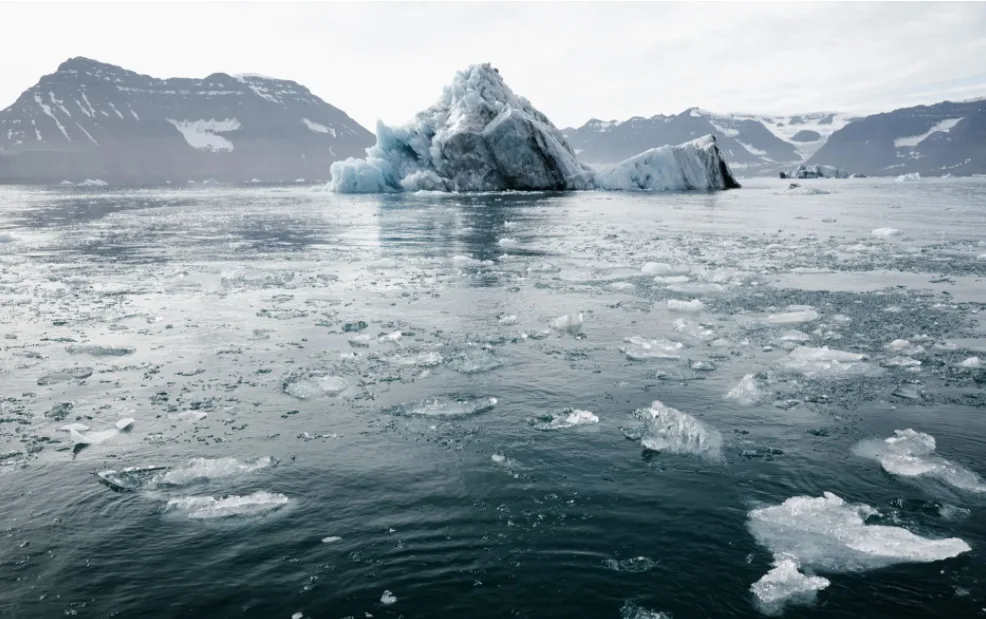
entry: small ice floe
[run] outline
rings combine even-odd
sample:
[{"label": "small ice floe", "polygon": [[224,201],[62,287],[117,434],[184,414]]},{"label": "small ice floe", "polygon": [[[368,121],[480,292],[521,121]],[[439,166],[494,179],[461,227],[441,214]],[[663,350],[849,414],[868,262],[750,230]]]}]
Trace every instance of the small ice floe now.
[{"label": "small ice floe", "polygon": [[378,342],[383,343],[398,343],[402,339],[403,335],[401,331],[395,331],[388,334],[382,335],[378,338]]},{"label": "small ice floe", "polygon": [[701,300],[695,299],[689,301],[685,301],[673,299],[669,299],[667,302],[667,306],[670,311],[693,313],[698,313],[705,310],[705,305]]},{"label": "small ice floe", "polygon": [[321,539],[321,543],[325,544],[334,543],[342,540],[342,537],[338,536],[328,536]]},{"label": "small ice floe", "polygon": [[385,605],[391,605],[397,602],[399,599],[388,590],[385,590],[380,598],[380,602]]},{"label": "small ice floe", "polygon": [[656,399],[648,409],[642,409],[635,412],[635,416],[644,422],[640,443],[646,449],[663,453],[693,455],[712,460],[721,460],[723,441],[721,434],[715,429],[692,416],[665,405]]},{"label": "small ice floe", "polygon": [[7,232],[0,232],[0,244],[14,243],[19,239],[11,234]]},{"label": "small ice floe", "polygon": [[965,368],[978,368],[982,366],[982,361],[978,356],[974,356],[966,359],[959,363],[959,366]]},{"label": "small ice floe", "polygon": [[881,365],[885,367],[897,367],[906,368],[912,370],[917,370],[922,365],[921,361],[905,356],[896,356],[882,361],[881,360]]},{"label": "small ice floe", "polygon": [[89,430],[91,426],[81,423],[73,423],[60,427],[59,430],[69,432],[75,431],[78,432],[85,432]]},{"label": "small ice floe", "polygon": [[816,348],[804,346],[797,346],[786,358],[781,361],[781,366],[785,369],[801,373],[810,378],[841,378],[871,374],[880,368],[873,368],[867,364],[865,355],[832,349],[826,347]]},{"label": "small ice floe", "polygon": [[909,341],[905,339],[895,339],[884,347],[889,351],[899,353],[906,356],[912,356],[922,354],[926,352],[925,348],[919,344],[913,344]]},{"label": "small ice floe", "polygon": [[283,494],[259,491],[246,495],[231,495],[218,498],[211,496],[190,496],[170,499],[166,504],[165,511],[182,513],[190,519],[210,519],[262,515],[275,511],[287,505],[291,500]]},{"label": "small ice floe", "polygon": [[511,325],[517,324],[519,321],[517,315],[500,315],[497,320],[498,320],[498,324],[506,326]]},{"label": "small ice floe", "polygon": [[614,571],[630,573],[641,573],[649,571],[657,565],[657,562],[645,556],[638,556],[622,560],[610,559],[602,561],[603,565],[607,568]]},{"label": "small ice floe", "polygon": [[647,276],[679,276],[687,274],[690,270],[688,267],[677,267],[667,263],[649,262],[642,266],[641,273]]},{"label": "small ice floe", "polygon": [[652,279],[655,284],[668,286],[670,285],[681,284],[689,282],[691,278],[685,275],[675,275],[671,276],[656,276]]},{"label": "small ice floe", "polygon": [[799,604],[806,605],[814,602],[818,591],[823,590],[831,584],[829,580],[823,577],[803,574],[800,570],[800,565],[796,557],[782,554],[774,557],[773,568],[758,581],[750,587],[758,607],[765,615],[779,615],[786,604]]},{"label": "small ice floe", "polygon": [[207,458],[201,457],[191,458],[187,464],[171,469],[155,478],[152,483],[160,488],[169,486],[182,487],[196,483],[250,473],[270,467],[276,464],[277,460],[268,456],[249,461],[241,461],[232,457]]},{"label": "small ice floe", "polygon": [[167,418],[188,422],[198,422],[208,417],[208,413],[200,411],[190,410],[175,414],[169,414]]},{"label": "small ice floe", "polygon": [[86,354],[92,356],[125,356],[134,353],[136,349],[129,347],[119,347],[99,345],[68,345],[65,350],[70,354]]},{"label": "small ice floe", "polygon": [[557,413],[550,413],[539,416],[531,421],[534,428],[543,431],[549,431],[563,429],[583,425],[587,425],[598,424],[599,420],[598,416],[589,411],[567,408]]},{"label": "small ice floe", "polygon": [[583,325],[583,313],[580,312],[561,316],[551,321],[550,326],[553,330],[573,335],[577,335],[581,334]]},{"label": "small ice floe", "polygon": [[351,347],[358,348],[365,348],[369,347],[372,340],[371,336],[368,334],[360,334],[350,338],[348,342]]},{"label": "small ice floe", "polygon": [[878,237],[886,237],[897,236],[901,234],[901,229],[886,227],[874,229],[871,233],[872,235]]},{"label": "small ice floe", "polygon": [[342,377],[332,376],[311,376],[287,379],[283,384],[282,389],[285,394],[303,400],[327,396],[337,396],[349,387],[348,381]]},{"label": "small ice floe", "polygon": [[819,313],[815,310],[811,308],[787,311],[768,315],[766,319],[767,323],[773,325],[784,325],[805,323],[814,321],[819,318]]},{"label": "small ice floe", "polygon": [[37,381],[37,385],[42,386],[51,385],[72,380],[83,380],[90,377],[93,372],[93,368],[84,366],[82,367],[77,367],[51,372],[41,377]]},{"label": "small ice floe", "polygon": [[628,344],[619,350],[624,353],[628,359],[636,361],[654,359],[680,359],[680,351],[685,347],[682,343],[664,339],[654,340],[648,340],[639,336],[633,336],[623,339]]},{"label": "small ice floe", "polygon": [[522,244],[516,239],[508,237],[504,237],[499,239],[497,243],[500,247],[505,248],[514,248],[518,247]]},{"label": "small ice floe", "polygon": [[136,420],[132,417],[120,418],[115,424],[115,429],[121,432],[129,431],[132,427]]},{"label": "small ice floe", "polygon": [[88,427],[83,424],[70,424],[61,428],[68,431],[71,442],[77,446],[84,446],[101,444],[119,435],[119,431],[114,428],[105,430],[88,432]]},{"label": "small ice floe", "polygon": [[299,611],[292,614],[291,619],[304,619],[304,615],[303,612]]},{"label": "small ice floe", "polygon": [[976,473],[934,454],[937,445],[933,436],[910,429],[896,430],[894,436],[882,440],[876,439],[863,440],[854,447],[853,452],[858,456],[877,461],[886,472],[904,477],[933,479],[958,489],[974,493],[986,493],[986,484]]},{"label": "small ice floe", "polygon": [[913,182],[920,181],[921,177],[920,173],[914,172],[897,176],[895,179],[895,182],[900,183]]},{"label": "small ice floe", "polygon": [[495,397],[479,397],[467,395],[449,395],[400,404],[387,411],[391,414],[400,416],[419,417],[454,418],[466,417],[492,410],[498,402]]},{"label": "small ice floe", "polygon": [[678,318],[672,324],[672,328],[677,332],[701,341],[709,341],[715,339],[716,335],[713,330],[699,323]]},{"label": "small ice floe", "polygon": [[504,365],[505,361],[486,348],[467,348],[448,359],[448,367],[454,371],[463,374],[478,374],[496,370]]},{"label": "small ice floe", "polygon": [[626,291],[635,289],[636,285],[630,282],[626,282],[618,281],[619,282],[614,282],[607,285],[608,289],[616,291]]},{"label": "small ice floe", "polygon": [[809,341],[811,336],[803,332],[795,330],[788,330],[780,335],[780,340],[783,342],[797,342],[799,343]]},{"label": "small ice floe", "polygon": [[430,368],[439,366],[443,363],[444,359],[440,353],[433,351],[422,351],[405,354],[395,354],[381,358],[381,360],[389,364],[399,366],[413,366]]},{"label": "small ice floe", "polygon": [[93,474],[98,477],[99,481],[113,490],[121,492],[133,492],[146,485],[162,471],[168,470],[166,466],[145,466],[141,467],[129,467],[119,470],[105,470]]},{"label": "small ice floe", "polygon": [[760,388],[755,374],[746,374],[733,389],[726,394],[725,399],[733,400],[742,406],[751,406],[757,403],[763,399],[764,395]]}]

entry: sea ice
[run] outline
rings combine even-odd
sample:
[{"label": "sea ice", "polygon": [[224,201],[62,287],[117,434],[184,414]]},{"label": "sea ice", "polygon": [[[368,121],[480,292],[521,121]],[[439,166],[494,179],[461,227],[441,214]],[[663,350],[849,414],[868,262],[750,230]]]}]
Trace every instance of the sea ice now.
[{"label": "sea ice", "polygon": [[192,496],[169,499],[164,510],[181,512],[191,519],[210,519],[242,516],[261,515],[281,508],[289,503],[290,499],[286,495],[263,491],[259,491],[248,495],[233,495],[217,498],[210,496]]},{"label": "sea ice", "polygon": [[94,445],[103,443],[117,436],[119,433],[115,428],[99,431],[95,431],[84,434],[75,429],[70,427],[69,432],[70,438],[74,445]]},{"label": "sea ice", "polygon": [[568,333],[572,335],[577,335],[581,333],[583,324],[583,312],[576,314],[572,314],[561,316],[555,319],[550,323],[550,327],[557,331]]},{"label": "sea ice", "polygon": [[673,299],[669,299],[667,302],[668,309],[672,311],[695,313],[701,312],[705,309],[705,305],[701,300],[695,299],[688,301],[684,301]]},{"label": "sea ice", "polygon": [[977,368],[981,367],[982,363],[981,359],[977,356],[973,356],[966,359],[959,363],[959,367],[970,368]]},{"label": "sea ice", "polygon": [[763,398],[763,394],[757,383],[756,375],[752,374],[747,374],[741,379],[737,385],[726,394],[725,398],[732,400],[743,406],[750,406],[755,404]]},{"label": "sea ice", "polygon": [[183,421],[188,421],[195,422],[200,421],[208,416],[208,413],[200,411],[191,410],[169,416],[169,418],[177,419]]},{"label": "sea ice", "polygon": [[910,173],[902,175],[895,177],[895,182],[899,183],[908,182],[913,182],[921,180],[921,177],[920,173]]},{"label": "sea ice", "polygon": [[267,468],[275,464],[276,460],[270,457],[262,457],[252,461],[242,462],[232,457],[207,458],[201,457],[191,458],[186,465],[172,469],[156,477],[153,481],[154,485],[161,486],[186,486],[198,482],[244,474]]},{"label": "sea ice", "polygon": [[115,429],[121,432],[131,429],[135,421],[133,417],[120,418],[115,424]]},{"label": "sea ice", "polygon": [[551,413],[539,416],[532,424],[535,429],[544,431],[548,431],[568,428],[583,425],[597,424],[599,421],[599,417],[589,411],[567,408],[557,413]]},{"label": "sea ice", "polygon": [[647,449],[665,453],[694,455],[713,460],[721,459],[723,442],[722,436],[718,431],[692,416],[665,405],[655,399],[650,408],[637,411],[636,415],[646,423],[641,440],[641,445]]},{"label": "sea ice", "polygon": [[421,417],[456,418],[469,416],[492,410],[497,403],[497,399],[492,397],[478,397],[463,395],[461,396],[444,396],[413,402],[401,404],[390,410],[391,414],[402,416]]},{"label": "sea ice", "polygon": [[686,274],[691,270],[687,267],[675,267],[668,263],[646,262],[641,269],[642,275],[653,276],[684,275]]},{"label": "sea ice", "polygon": [[911,356],[926,353],[924,347],[918,344],[913,344],[909,341],[904,339],[896,339],[886,345],[886,349],[890,351],[900,353],[903,355]]},{"label": "sea ice", "polygon": [[364,159],[351,158],[332,163],[330,189],[342,193],[375,193],[429,190],[448,191],[561,190],[607,189],[625,190],[670,189],[726,189],[738,186],[722,158],[712,135],[678,146],[655,148],[607,169],[596,171],[580,162],[560,131],[525,99],[514,94],[501,77],[499,71],[488,64],[479,64],[457,73],[436,104],[417,114],[411,122],[398,128],[377,123],[377,141]]},{"label": "sea ice", "polygon": [[321,541],[324,544],[332,543],[343,540],[340,536],[329,536],[322,538]]},{"label": "sea ice", "polygon": [[781,325],[796,324],[810,322],[817,320],[819,316],[818,312],[813,309],[804,309],[773,314],[768,315],[766,319],[767,323],[773,325]]},{"label": "sea ice", "polygon": [[826,588],[831,584],[828,579],[818,576],[807,576],[799,571],[800,565],[795,557],[782,555],[774,557],[774,567],[750,588],[761,611],[769,615],[779,615],[785,604],[811,604],[815,599],[817,592]]},{"label": "sea ice", "polygon": [[680,359],[679,353],[685,346],[679,342],[664,339],[656,340],[648,340],[639,336],[632,336],[624,339],[628,345],[620,349],[629,359],[638,361],[652,359]]},{"label": "sea ice", "polygon": [[390,605],[396,603],[398,600],[398,598],[392,594],[389,590],[385,590],[380,598],[380,602],[385,605]]},{"label": "sea ice", "polygon": [[83,380],[91,376],[93,372],[92,367],[75,367],[56,371],[49,373],[39,378],[36,383],[40,386],[43,386],[55,384],[71,380]]},{"label": "sea ice", "polygon": [[287,379],[283,385],[284,393],[303,400],[326,396],[337,396],[349,387],[348,381],[344,378],[333,376],[326,376],[314,377]]},{"label": "sea ice", "polygon": [[935,437],[909,429],[895,431],[895,436],[883,440],[873,439],[863,440],[852,449],[856,455],[878,461],[884,470],[892,474],[905,477],[921,477],[935,479],[955,488],[975,493],[986,493],[986,485],[977,474],[961,466],[934,454],[936,446]]},{"label": "sea ice", "polygon": [[895,228],[885,227],[874,229],[871,233],[873,236],[884,237],[896,236],[901,234],[901,230]]},{"label": "sea ice", "polygon": [[677,332],[690,337],[703,341],[707,341],[715,339],[715,332],[701,324],[683,319],[676,319],[672,324],[672,328]]},{"label": "sea ice", "polygon": [[873,369],[865,362],[865,355],[831,349],[827,347],[816,348],[804,346],[797,346],[781,363],[782,367],[792,371],[799,372],[810,378],[842,378],[850,376],[866,375],[873,373]]}]

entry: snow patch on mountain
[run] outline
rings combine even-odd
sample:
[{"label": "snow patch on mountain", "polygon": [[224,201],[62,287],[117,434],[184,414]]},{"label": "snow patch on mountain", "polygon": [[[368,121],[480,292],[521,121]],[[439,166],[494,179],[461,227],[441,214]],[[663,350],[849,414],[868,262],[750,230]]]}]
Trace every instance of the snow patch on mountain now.
[{"label": "snow patch on mountain", "polygon": [[312,121],[307,118],[302,117],[302,123],[306,125],[311,132],[321,133],[325,133],[330,134],[334,137],[336,137],[336,132],[334,128],[323,125]]},{"label": "snow patch on mountain", "polygon": [[234,150],[234,144],[219,134],[240,129],[241,125],[238,119],[211,120],[180,121],[168,118],[167,120],[180,132],[188,144],[194,148],[214,152]]},{"label": "snow patch on mountain", "polygon": [[964,118],[949,118],[941,121],[933,126],[927,131],[920,135],[896,138],[893,145],[897,148],[907,147],[912,148],[917,146],[927,138],[936,133],[947,133],[959,123]]}]

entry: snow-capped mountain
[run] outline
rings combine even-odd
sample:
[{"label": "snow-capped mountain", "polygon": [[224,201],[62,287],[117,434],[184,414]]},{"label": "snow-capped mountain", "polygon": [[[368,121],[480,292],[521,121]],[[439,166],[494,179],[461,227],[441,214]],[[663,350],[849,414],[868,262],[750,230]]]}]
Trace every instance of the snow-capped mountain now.
[{"label": "snow-capped mountain", "polygon": [[814,155],[809,163],[830,164],[857,173],[869,175],[900,175],[908,173],[917,173],[926,176],[986,174],[986,98],[961,102],[943,102],[928,106],[911,107],[865,117],[836,132]]},{"label": "snow-capped mountain", "polygon": [[615,162],[648,148],[684,142],[709,133],[716,134],[719,147],[731,168],[749,175],[771,172],[791,167],[805,161],[823,145],[827,138],[854,119],[843,114],[826,112],[788,116],[774,116],[743,114],[718,114],[697,108],[691,108],[677,115],[659,115],[648,118],[635,117],[625,121],[602,121],[595,119],[576,129],[565,129],[565,135],[584,161],[596,163]]},{"label": "snow-capped mountain", "polygon": [[361,153],[374,142],[374,136],[344,113],[295,82],[252,75],[233,76],[218,72],[202,79],[177,78],[158,79],[81,57],[62,62],[55,73],[43,77],[0,114],[0,182],[36,183],[103,179],[111,183],[146,184],[211,180],[224,181],[326,179],[331,162]]}]

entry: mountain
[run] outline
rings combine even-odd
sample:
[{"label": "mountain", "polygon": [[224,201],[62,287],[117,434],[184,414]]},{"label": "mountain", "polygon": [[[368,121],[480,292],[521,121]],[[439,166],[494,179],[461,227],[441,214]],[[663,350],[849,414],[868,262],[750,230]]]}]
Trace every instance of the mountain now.
[{"label": "mountain", "polygon": [[834,133],[829,139],[811,158],[809,163],[830,164],[851,172],[869,175],[900,175],[908,173],[918,173],[924,176],[986,174],[986,98],[961,102],[943,102],[932,105],[911,107],[865,117]]},{"label": "mountain", "polygon": [[711,133],[716,136],[719,147],[731,168],[749,175],[771,172],[791,167],[806,160],[823,145],[828,137],[854,119],[838,113],[817,113],[783,117],[745,114],[717,114],[697,108],[691,108],[677,115],[659,115],[648,118],[635,117],[623,122],[591,120],[580,128],[565,129],[564,133],[577,154],[586,162],[599,163],[615,162],[647,149],[670,144],[677,144]]},{"label": "mountain", "polygon": [[344,113],[295,82],[252,75],[233,76],[218,72],[202,79],[178,78],[158,79],[78,56],[65,62],[21,95],[14,104],[0,112],[0,183],[42,183],[102,179],[112,184],[150,184],[214,179],[223,182],[294,180],[299,178],[327,179],[332,161],[360,154],[374,142],[374,136]]}]

